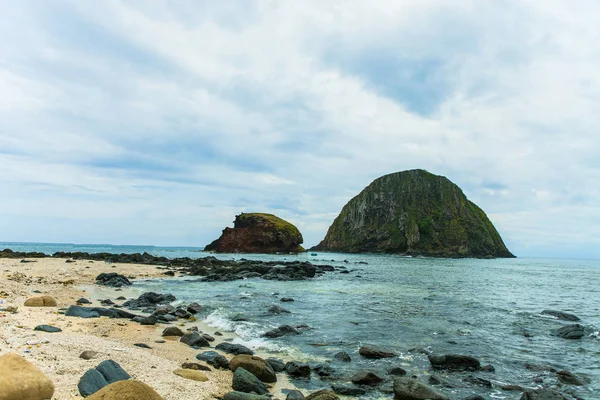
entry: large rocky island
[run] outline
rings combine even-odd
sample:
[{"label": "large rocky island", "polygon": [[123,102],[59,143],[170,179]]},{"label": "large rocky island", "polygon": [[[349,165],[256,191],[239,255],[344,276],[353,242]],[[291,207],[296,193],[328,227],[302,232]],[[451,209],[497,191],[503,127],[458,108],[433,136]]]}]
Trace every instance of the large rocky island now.
[{"label": "large rocky island", "polygon": [[303,242],[303,237],[297,228],[292,224],[272,214],[260,213],[243,213],[236,216],[234,223],[234,228],[226,227],[223,231],[221,236],[210,244],[205,247],[205,251],[212,251],[220,253],[264,253],[295,252],[304,251],[301,245]]},{"label": "large rocky island", "polygon": [[344,206],[341,212],[330,227],[323,241],[312,249],[316,250],[338,252],[393,253],[442,257],[472,257],[489,258],[514,257],[506,247],[501,237],[482,209],[467,199],[459,187],[446,178],[419,169],[394,173],[378,178]]}]

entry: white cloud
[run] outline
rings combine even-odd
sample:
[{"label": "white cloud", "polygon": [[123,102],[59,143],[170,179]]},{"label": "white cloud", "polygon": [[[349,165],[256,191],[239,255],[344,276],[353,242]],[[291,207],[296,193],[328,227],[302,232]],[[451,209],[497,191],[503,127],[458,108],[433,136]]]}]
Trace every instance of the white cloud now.
[{"label": "white cloud", "polygon": [[[596,246],[594,224],[579,213],[597,216],[600,137],[596,132],[600,94],[600,52],[596,36],[600,6],[593,2],[534,1],[491,3],[475,1],[335,1],[207,3],[185,2],[172,3],[112,0],[98,3],[64,2],[56,9],[27,2],[13,3],[0,20],[6,23],[0,43],[0,158],[0,183],[9,183],[12,195],[0,194],[3,218],[15,222],[15,215],[32,217],[17,233],[1,235],[4,240],[88,241],[205,245],[240,211],[272,211],[299,224],[309,245],[318,242],[342,205],[380,174],[421,167],[449,177],[489,214],[515,253],[529,255],[555,254],[558,244],[571,256]],[[408,105],[432,89],[438,94],[429,113],[415,113]],[[43,230],[41,224],[70,219],[70,232]],[[80,231],[77,221],[96,221],[98,215],[115,222]],[[402,79],[411,81],[415,99],[403,92]],[[417,80],[425,67],[432,79]],[[79,34],[60,30],[73,25]]]}]

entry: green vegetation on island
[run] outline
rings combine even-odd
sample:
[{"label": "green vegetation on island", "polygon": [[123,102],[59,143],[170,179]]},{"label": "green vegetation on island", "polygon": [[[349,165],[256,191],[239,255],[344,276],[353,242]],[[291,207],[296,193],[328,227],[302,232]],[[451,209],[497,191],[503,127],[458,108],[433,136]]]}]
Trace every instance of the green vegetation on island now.
[{"label": "green vegetation on island", "polygon": [[432,174],[424,170],[417,169],[389,174],[376,179],[360,193],[346,204],[329,229],[323,241],[312,249],[324,251],[360,253],[392,253],[444,257],[515,257],[506,247],[501,237],[483,210],[467,199],[461,189],[445,177]]}]

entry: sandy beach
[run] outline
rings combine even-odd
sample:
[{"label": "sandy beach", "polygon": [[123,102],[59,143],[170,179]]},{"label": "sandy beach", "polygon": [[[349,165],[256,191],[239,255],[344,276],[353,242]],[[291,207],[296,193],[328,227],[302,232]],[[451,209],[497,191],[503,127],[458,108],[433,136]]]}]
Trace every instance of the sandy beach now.
[{"label": "sandy beach", "polygon": [[[175,340],[168,340],[164,343],[154,343],[161,338],[163,326],[145,326],[123,319],[94,318],[88,319],[66,317],[58,312],[60,308],[74,305],[77,299],[83,297],[92,301],[94,306],[99,306],[99,299],[136,296],[135,289],[124,289],[118,292],[113,288],[93,286],[96,276],[103,272],[116,272],[129,277],[144,278],[163,276],[163,271],[153,266],[128,264],[106,264],[102,262],[82,261],[67,263],[65,259],[44,258],[23,263],[18,259],[0,259],[0,307],[4,310],[11,305],[19,307],[16,313],[0,311],[0,355],[15,353],[23,356],[47,375],[55,385],[54,399],[66,399],[81,398],[77,386],[80,378],[86,370],[94,367],[104,360],[111,359],[120,364],[132,377],[149,385],[167,400],[208,399],[218,397],[231,390],[232,372],[213,369],[205,374],[210,378],[206,383],[190,380],[175,375],[173,371],[186,361],[199,362],[194,358],[198,351]],[[27,298],[47,294],[57,299],[57,307],[27,307],[23,305]],[[46,324],[61,328],[63,332],[53,333],[34,331],[34,326]],[[99,352],[97,358],[85,360],[78,357],[85,349]],[[211,334],[215,330],[198,322],[193,322],[202,331]],[[145,343],[153,348],[149,349],[136,347],[133,343]]]}]

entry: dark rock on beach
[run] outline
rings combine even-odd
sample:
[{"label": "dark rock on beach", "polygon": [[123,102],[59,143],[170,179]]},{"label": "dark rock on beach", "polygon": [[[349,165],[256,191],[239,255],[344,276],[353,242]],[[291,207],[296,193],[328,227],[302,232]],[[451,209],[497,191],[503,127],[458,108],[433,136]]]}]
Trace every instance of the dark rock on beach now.
[{"label": "dark rock on beach", "polygon": [[311,369],[308,364],[292,361],[285,364],[285,369],[288,375],[292,377],[301,377],[303,378],[310,377],[311,373]]},{"label": "dark rock on beach", "polygon": [[195,356],[199,360],[204,361],[217,369],[229,369],[229,361],[222,355],[214,351],[206,351]]},{"label": "dark rock on beach", "polygon": [[147,349],[152,349],[152,347],[144,343],[134,343],[134,346]]},{"label": "dark rock on beach", "polygon": [[183,362],[181,366],[182,369],[188,369],[200,371],[211,371],[211,368],[208,367],[199,363],[189,362]]},{"label": "dark rock on beach", "polygon": [[571,324],[573,325],[568,325],[558,329],[553,332],[554,335],[565,339],[579,339],[584,336],[584,327],[579,324]]},{"label": "dark rock on beach", "polygon": [[572,321],[576,322],[581,320],[576,316],[576,315],[560,311],[550,310],[542,310],[541,314],[554,316],[558,319],[568,321]]},{"label": "dark rock on beach", "polygon": [[130,379],[131,377],[128,373],[123,370],[119,364],[112,360],[105,360],[98,365],[95,369],[90,369],[83,375],[78,384],[78,388],[82,396],[86,397],[96,392],[105,386],[118,381]]},{"label": "dark rock on beach", "polygon": [[113,287],[119,287],[132,285],[128,278],[122,275],[115,273],[100,273],[96,278],[96,283],[101,285]]},{"label": "dark rock on beach", "polygon": [[176,336],[180,337],[185,335],[184,334],[179,327],[172,326],[164,329],[161,335],[162,336]]},{"label": "dark rock on beach", "polygon": [[262,382],[254,375],[242,367],[238,367],[235,371],[233,375],[232,388],[237,391],[249,393],[255,393],[261,395],[268,393],[268,389],[266,385]]},{"label": "dark rock on beach", "polygon": [[138,299],[130,300],[123,303],[123,306],[131,308],[143,308],[150,307],[154,308],[156,305],[163,304],[163,305],[168,304],[176,300],[175,296],[171,294],[162,294],[151,292],[147,292],[139,296]]},{"label": "dark rock on beach", "polygon": [[429,355],[428,357],[433,369],[439,370],[441,369],[445,370],[466,371],[474,371],[480,369],[480,362],[476,358],[466,355],[462,355],[451,354],[447,355]]},{"label": "dark rock on beach", "polygon": [[276,358],[267,358],[265,361],[270,365],[275,372],[283,372],[285,369],[285,363],[283,360]]},{"label": "dark rock on beach", "polygon": [[235,372],[239,368],[243,368],[251,373],[263,382],[269,383],[273,383],[277,381],[276,373],[270,364],[265,360],[259,357],[247,355],[236,355],[230,362],[230,369]]},{"label": "dark rock on beach", "polygon": [[61,330],[60,328],[48,325],[39,325],[34,328],[35,331],[41,331],[49,333],[53,333],[62,332],[62,328]]},{"label": "dark rock on beach", "polygon": [[237,355],[242,354],[252,355],[255,353],[254,352],[245,346],[239,344],[235,344],[224,342],[219,344],[215,347],[215,348],[226,353],[231,354]]},{"label": "dark rock on beach", "polygon": [[193,332],[182,335],[179,341],[191,347],[197,348],[204,347],[210,347],[210,344],[206,338],[205,338],[197,332]]},{"label": "dark rock on beach", "polygon": [[81,298],[76,301],[77,304],[91,304],[91,301],[85,298]]},{"label": "dark rock on beach", "polygon": [[136,315],[123,310],[112,308],[93,307],[73,306],[69,306],[64,316],[78,317],[83,318],[98,318],[102,316],[113,318],[120,318],[131,319],[137,316]]}]

